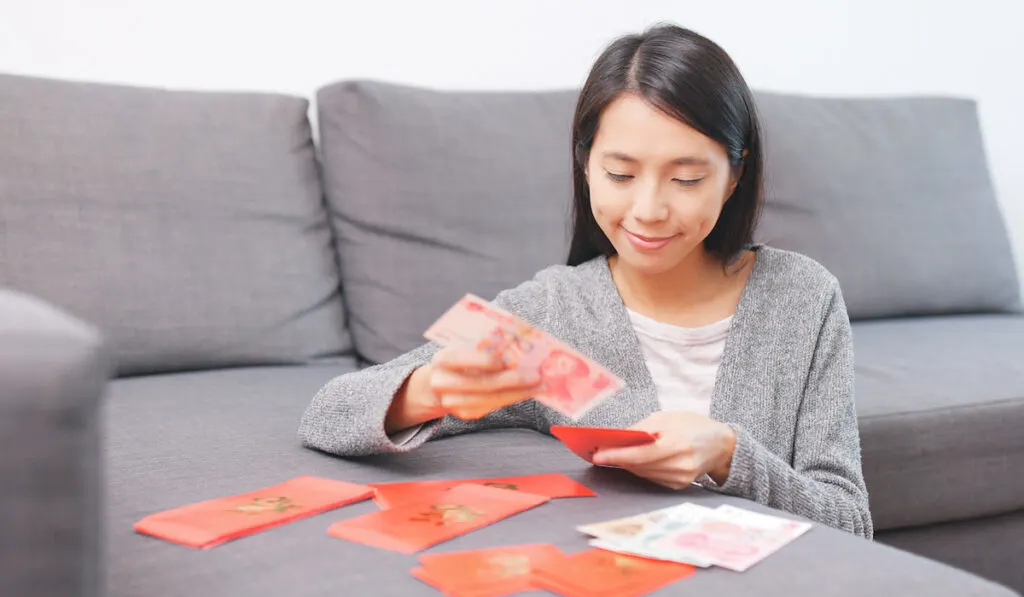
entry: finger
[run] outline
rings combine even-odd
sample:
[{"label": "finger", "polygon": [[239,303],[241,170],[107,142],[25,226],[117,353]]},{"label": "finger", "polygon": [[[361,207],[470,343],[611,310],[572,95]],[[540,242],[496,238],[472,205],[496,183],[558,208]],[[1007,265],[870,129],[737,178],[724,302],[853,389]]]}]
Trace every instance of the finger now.
[{"label": "finger", "polygon": [[699,463],[692,458],[677,455],[658,461],[632,468],[622,467],[635,474],[663,485],[674,487],[682,487],[690,484],[704,472],[698,468]]},{"label": "finger", "polygon": [[495,405],[466,404],[466,405],[452,407],[446,410],[446,414],[465,421],[475,421],[491,414],[507,405],[508,404],[499,406]]},{"label": "finger", "polygon": [[664,459],[666,455],[663,447],[657,442],[638,446],[619,448],[608,448],[599,450],[593,458],[595,464],[617,466],[624,468],[638,467],[651,464]]},{"label": "finger", "polygon": [[474,372],[498,372],[507,368],[503,360],[496,355],[471,348],[454,346],[441,349],[434,357],[433,362],[440,367],[451,371]]},{"label": "finger", "polygon": [[680,465],[672,458],[652,463],[635,466],[621,466],[621,468],[637,476],[666,487],[673,489],[680,490],[690,486],[699,475],[693,470],[684,465]]},{"label": "finger", "polygon": [[440,369],[435,369],[430,380],[431,387],[435,392],[459,394],[490,394],[500,392],[526,392],[537,389],[539,382],[539,376],[530,378],[515,370],[507,370],[494,373],[485,373],[469,374]]},{"label": "finger", "polygon": [[663,422],[658,419],[657,414],[640,421],[629,428],[629,429],[634,430],[643,431],[659,437],[661,436],[661,431],[664,426]]},{"label": "finger", "polygon": [[691,486],[693,479],[691,476],[659,472],[647,474],[637,474],[648,480],[673,490],[683,490]]},{"label": "finger", "polygon": [[477,419],[490,413],[523,400],[529,397],[521,392],[512,391],[484,395],[476,394],[441,394],[440,403],[445,412],[462,419]]}]

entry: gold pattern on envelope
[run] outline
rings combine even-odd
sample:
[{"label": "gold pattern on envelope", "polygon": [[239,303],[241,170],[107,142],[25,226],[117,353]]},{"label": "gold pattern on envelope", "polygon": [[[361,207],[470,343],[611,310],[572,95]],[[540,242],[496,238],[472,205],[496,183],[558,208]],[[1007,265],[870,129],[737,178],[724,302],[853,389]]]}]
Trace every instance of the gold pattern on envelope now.
[{"label": "gold pattern on envelope", "polygon": [[488,564],[492,572],[501,577],[525,576],[531,572],[531,564],[530,559],[527,555],[507,553],[509,554],[498,554],[488,559]]},{"label": "gold pattern on envelope", "polygon": [[509,490],[518,491],[519,489],[518,485],[510,483],[492,482],[488,482],[483,484],[485,486]]},{"label": "gold pattern on envelope", "polygon": [[301,506],[294,503],[292,499],[287,497],[258,497],[254,498],[249,502],[239,504],[228,510],[230,512],[234,512],[249,515],[256,515],[270,512],[283,513],[289,510],[302,508]]},{"label": "gold pattern on envelope", "polygon": [[436,526],[445,526],[453,524],[458,524],[470,522],[484,515],[484,513],[476,511],[467,506],[459,504],[437,504],[431,506],[429,510],[422,512],[418,515],[410,518],[411,521],[420,522],[428,522],[432,523]]}]

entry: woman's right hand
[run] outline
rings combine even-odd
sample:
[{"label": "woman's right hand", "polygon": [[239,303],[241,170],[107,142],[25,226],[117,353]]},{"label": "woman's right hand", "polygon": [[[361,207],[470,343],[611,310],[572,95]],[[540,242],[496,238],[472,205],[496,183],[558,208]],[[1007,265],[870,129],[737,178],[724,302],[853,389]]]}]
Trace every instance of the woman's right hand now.
[{"label": "woman's right hand", "polygon": [[479,350],[448,346],[437,353],[429,366],[430,370],[429,387],[440,410],[462,419],[477,419],[506,406],[529,398],[541,388],[539,372],[531,376],[523,374],[514,368],[510,368],[497,356]]},{"label": "woman's right hand", "polygon": [[494,411],[529,398],[538,392],[542,383],[538,374],[531,378],[508,366],[494,355],[476,349],[452,346],[444,348],[436,353],[432,361],[414,372],[393,403],[385,426],[390,433],[450,414],[461,419],[471,420],[480,418]]}]

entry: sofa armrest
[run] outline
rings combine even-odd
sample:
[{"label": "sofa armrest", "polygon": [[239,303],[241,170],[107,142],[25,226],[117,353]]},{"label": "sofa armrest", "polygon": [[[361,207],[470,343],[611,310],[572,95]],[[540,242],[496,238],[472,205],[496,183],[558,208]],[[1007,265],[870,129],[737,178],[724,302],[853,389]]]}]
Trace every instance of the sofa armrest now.
[{"label": "sofa armrest", "polygon": [[101,505],[102,482],[98,406],[113,367],[97,330],[36,298],[0,289],[0,595],[92,597],[100,593],[102,580]]}]

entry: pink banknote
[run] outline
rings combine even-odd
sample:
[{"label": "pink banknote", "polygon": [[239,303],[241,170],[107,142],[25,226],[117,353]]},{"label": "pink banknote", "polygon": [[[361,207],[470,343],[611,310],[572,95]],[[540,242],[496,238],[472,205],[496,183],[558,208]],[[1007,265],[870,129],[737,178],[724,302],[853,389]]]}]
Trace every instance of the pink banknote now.
[{"label": "pink banknote", "polygon": [[718,566],[739,572],[743,572],[803,534],[812,527],[809,523],[789,520],[753,512],[727,505],[723,505],[705,515],[689,520],[680,528],[668,530],[648,543],[648,548],[655,553],[679,551],[694,554]]},{"label": "pink banknote", "polygon": [[589,358],[546,333],[482,299],[470,294],[461,299],[423,334],[426,338],[443,346],[456,345],[471,346],[500,356],[507,365],[524,372],[531,371],[538,373],[544,385],[533,399],[575,420],[624,387],[622,380]]}]

